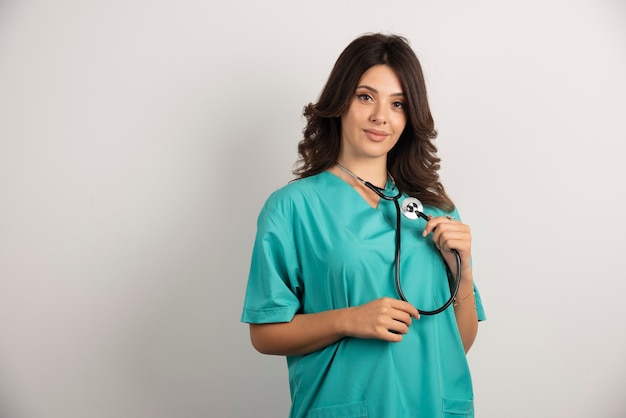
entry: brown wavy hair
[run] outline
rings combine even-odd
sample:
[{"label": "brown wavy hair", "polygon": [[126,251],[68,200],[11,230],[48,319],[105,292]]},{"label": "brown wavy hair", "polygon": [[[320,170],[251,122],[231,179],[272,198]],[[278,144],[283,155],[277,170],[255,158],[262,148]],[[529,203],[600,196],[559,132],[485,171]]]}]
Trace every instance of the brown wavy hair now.
[{"label": "brown wavy hair", "polygon": [[437,155],[437,149],[433,142],[437,135],[428,102],[424,77],[420,63],[405,37],[375,33],[362,35],[351,42],[339,56],[316,103],[311,103],[304,107],[303,114],[307,122],[303,132],[303,138],[298,144],[299,157],[293,172],[297,179],[313,176],[328,169],[336,163],[341,145],[341,116],[347,112],[361,76],[372,66],[385,64],[392,68],[399,79],[405,96],[406,125],[397,143],[389,152],[387,158],[387,167],[398,187],[406,193],[419,199],[425,204],[449,211],[455,208],[439,179],[440,159]]}]

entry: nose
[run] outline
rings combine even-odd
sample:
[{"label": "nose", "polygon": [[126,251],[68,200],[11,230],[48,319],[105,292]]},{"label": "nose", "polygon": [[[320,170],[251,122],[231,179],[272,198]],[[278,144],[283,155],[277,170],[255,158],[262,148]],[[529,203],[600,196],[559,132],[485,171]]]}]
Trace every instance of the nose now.
[{"label": "nose", "polygon": [[374,106],[373,106],[371,115],[370,116],[370,120],[372,123],[379,124],[386,124],[387,122],[387,115],[385,114],[384,107],[378,104]]}]

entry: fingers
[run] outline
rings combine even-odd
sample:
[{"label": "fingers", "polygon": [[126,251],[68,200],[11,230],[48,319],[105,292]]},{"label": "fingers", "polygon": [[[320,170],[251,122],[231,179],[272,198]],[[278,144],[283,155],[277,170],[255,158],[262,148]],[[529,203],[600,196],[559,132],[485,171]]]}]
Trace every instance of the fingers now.
[{"label": "fingers", "polygon": [[433,234],[432,238],[437,248],[443,251],[449,251],[455,249],[461,252],[468,252],[471,246],[471,232],[469,226],[460,222],[447,217],[437,217],[429,219],[423,232],[424,237],[431,233]]},{"label": "fingers", "polygon": [[397,342],[402,340],[402,335],[408,333],[409,328],[412,324],[414,319],[419,319],[419,313],[416,308],[407,302],[393,298],[385,297],[370,302],[351,309],[354,314],[352,324],[350,335],[361,338],[374,338],[388,341]]},{"label": "fingers", "polygon": [[397,342],[402,340],[402,335],[407,334],[413,322],[413,319],[419,319],[419,313],[416,308],[407,302],[391,298],[384,298],[380,300],[389,303],[388,309],[383,309],[381,318],[383,322],[381,338],[384,339]]},{"label": "fingers", "polygon": [[458,221],[451,217],[445,216],[441,216],[439,217],[431,217],[429,221],[427,222],[422,235],[425,237],[429,234],[434,231],[440,226],[444,229],[460,229],[457,227],[466,227],[468,226]]},{"label": "fingers", "polygon": [[391,298],[386,298],[394,309],[400,312],[402,312],[408,315],[409,319],[413,318],[418,320],[420,317],[419,311],[412,305],[408,302],[397,299]]}]

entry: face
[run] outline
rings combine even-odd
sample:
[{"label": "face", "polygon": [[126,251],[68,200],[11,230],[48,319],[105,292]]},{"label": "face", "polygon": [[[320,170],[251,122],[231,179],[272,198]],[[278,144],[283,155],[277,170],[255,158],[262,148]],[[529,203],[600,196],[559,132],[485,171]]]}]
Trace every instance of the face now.
[{"label": "face", "polygon": [[343,161],[366,158],[371,159],[386,159],[387,154],[397,142],[406,125],[406,116],[404,107],[405,99],[400,82],[394,71],[388,65],[376,65],[367,70],[362,76],[357,85],[356,91],[347,111],[342,117],[342,134],[341,147],[339,159]]}]

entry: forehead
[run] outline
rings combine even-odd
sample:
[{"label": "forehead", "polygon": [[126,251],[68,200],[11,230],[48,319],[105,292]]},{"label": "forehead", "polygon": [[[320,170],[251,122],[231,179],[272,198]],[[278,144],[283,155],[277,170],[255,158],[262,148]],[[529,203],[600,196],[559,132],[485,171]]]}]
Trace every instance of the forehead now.
[{"label": "forehead", "polygon": [[359,80],[357,87],[370,87],[382,92],[393,94],[402,93],[402,86],[399,78],[393,69],[387,65],[375,65],[364,72]]}]

